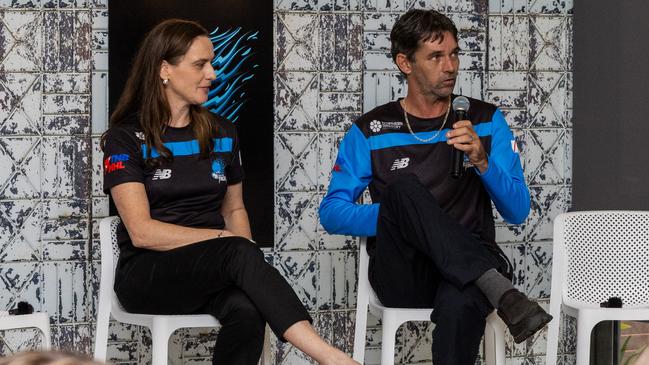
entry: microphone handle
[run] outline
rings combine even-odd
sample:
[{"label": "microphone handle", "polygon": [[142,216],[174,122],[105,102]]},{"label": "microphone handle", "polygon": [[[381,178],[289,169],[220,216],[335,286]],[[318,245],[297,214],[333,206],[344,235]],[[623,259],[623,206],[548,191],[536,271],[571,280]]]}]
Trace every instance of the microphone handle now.
[{"label": "microphone handle", "polygon": [[[464,168],[463,164],[464,160],[464,152],[456,148],[453,148],[452,155],[451,165],[452,167],[451,176],[456,179],[460,178],[464,172]],[[456,110],[455,113],[458,121],[466,119],[466,114],[464,110]]]}]

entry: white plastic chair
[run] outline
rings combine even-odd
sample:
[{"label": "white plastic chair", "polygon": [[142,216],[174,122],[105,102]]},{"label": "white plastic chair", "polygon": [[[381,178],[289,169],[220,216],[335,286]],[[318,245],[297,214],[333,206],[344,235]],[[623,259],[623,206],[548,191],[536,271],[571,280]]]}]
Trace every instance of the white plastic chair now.
[{"label": "white plastic chair", "polygon": [[43,334],[42,350],[49,350],[51,347],[51,342],[50,321],[48,316],[46,313],[38,312],[37,313],[18,315],[0,315],[0,330],[28,328],[38,328]]},{"label": "white plastic chair", "polygon": [[[557,364],[557,356],[560,316],[562,308],[566,314],[577,318],[577,365],[588,365],[590,360],[590,338],[593,327],[600,321],[617,320],[649,320],[649,212],[617,211],[586,211],[560,214],[554,221],[554,236],[552,282],[550,313],[556,319],[549,323],[546,364]],[[600,304],[611,297],[620,297],[623,302],[623,308],[600,308]]]},{"label": "white plastic chair", "polygon": [[[382,305],[370,285],[368,276],[369,256],[366,249],[366,238],[361,238],[359,246],[358,294],[357,301],[353,359],[363,364],[365,355],[367,316],[368,307],[372,314],[382,319],[382,332],[381,365],[393,365],[395,353],[395,339],[398,328],[404,323],[410,321],[429,321],[433,309],[429,308],[424,309],[412,308],[390,308]],[[487,318],[487,323],[485,335],[485,360],[487,365],[505,365],[505,332],[506,326],[494,311]]]},{"label": "white plastic chair", "polygon": [[[151,331],[152,341],[152,365],[168,365],[168,340],[173,332],[181,328],[192,328],[215,327],[219,326],[219,322],[212,315],[154,315],[129,313],[122,308],[113,290],[115,266],[119,255],[119,248],[117,244],[116,230],[120,221],[120,217],[107,217],[100,222],[101,261],[102,260],[96,337],[95,341],[94,356],[96,360],[102,361],[106,360],[109,321],[111,315],[119,322],[148,327]],[[270,364],[268,340],[269,342],[268,332],[266,331],[262,356],[260,364]]]}]

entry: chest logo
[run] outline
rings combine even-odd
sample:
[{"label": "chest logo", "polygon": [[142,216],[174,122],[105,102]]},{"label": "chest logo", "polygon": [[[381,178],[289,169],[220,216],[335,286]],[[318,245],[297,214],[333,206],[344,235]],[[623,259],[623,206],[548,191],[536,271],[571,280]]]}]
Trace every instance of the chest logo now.
[{"label": "chest logo", "polygon": [[152,178],[152,180],[165,180],[170,178],[171,176],[172,170],[170,169],[156,169]]},{"label": "chest logo", "polygon": [[383,130],[398,130],[402,128],[403,127],[403,123],[401,122],[372,120],[369,125],[370,130],[374,133],[377,133]]},{"label": "chest logo", "polygon": [[377,120],[373,120],[372,122],[371,120],[369,127],[372,132],[376,133],[382,130],[382,124],[381,122]]},{"label": "chest logo", "polygon": [[212,162],[212,177],[216,180],[220,182],[227,182],[227,179],[225,175],[225,164],[223,160],[221,159],[217,159]]},{"label": "chest logo", "polygon": [[397,170],[398,169],[402,169],[408,166],[409,164],[410,158],[408,157],[405,158],[395,159],[390,170],[391,171]]}]

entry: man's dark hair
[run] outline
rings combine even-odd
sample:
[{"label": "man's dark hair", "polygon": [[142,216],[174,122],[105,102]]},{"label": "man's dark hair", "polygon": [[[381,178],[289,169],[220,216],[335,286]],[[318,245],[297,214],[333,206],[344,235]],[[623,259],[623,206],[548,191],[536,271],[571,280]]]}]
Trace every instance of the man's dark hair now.
[{"label": "man's dark hair", "polygon": [[391,45],[391,54],[394,61],[396,61],[397,54],[401,53],[406,55],[408,59],[412,61],[415,52],[418,48],[421,42],[434,41],[439,40],[443,42],[444,32],[450,32],[457,42],[457,29],[454,23],[446,16],[434,10],[412,9],[401,16],[397,21],[393,27],[390,35]]}]

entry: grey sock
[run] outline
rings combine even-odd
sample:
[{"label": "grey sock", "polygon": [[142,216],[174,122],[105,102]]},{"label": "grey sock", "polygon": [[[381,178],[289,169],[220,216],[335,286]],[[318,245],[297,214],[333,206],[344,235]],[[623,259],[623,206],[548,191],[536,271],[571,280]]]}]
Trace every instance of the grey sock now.
[{"label": "grey sock", "polygon": [[514,288],[510,280],[505,277],[496,270],[492,268],[486,272],[475,281],[475,283],[478,287],[485,295],[494,308],[498,308],[499,301],[504,293]]}]

